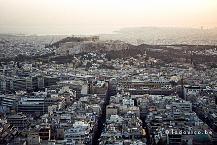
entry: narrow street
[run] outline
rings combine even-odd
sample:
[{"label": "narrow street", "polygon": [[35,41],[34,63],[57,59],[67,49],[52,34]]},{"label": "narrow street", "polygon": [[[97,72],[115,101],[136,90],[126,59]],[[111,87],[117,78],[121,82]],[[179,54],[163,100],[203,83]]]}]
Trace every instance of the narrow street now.
[{"label": "narrow street", "polygon": [[104,101],[103,105],[101,107],[102,111],[98,119],[94,132],[93,138],[92,145],[99,145],[99,139],[104,128],[104,124],[106,121],[106,107],[109,103],[110,99],[112,93],[111,92],[110,87],[109,87],[105,98]]}]

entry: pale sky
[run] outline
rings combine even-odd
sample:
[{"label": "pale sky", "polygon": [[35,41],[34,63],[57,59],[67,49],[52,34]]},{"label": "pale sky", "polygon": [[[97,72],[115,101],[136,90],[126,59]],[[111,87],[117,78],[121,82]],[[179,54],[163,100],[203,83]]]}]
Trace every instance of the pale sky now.
[{"label": "pale sky", "polygon": [[202,26],[207,27],[217,27],[217,0],[0,0],[0,33],[18,33],[41,34],[80,34],[103,33],[109,33],[120,28],[125,27],[157,26],[162,27],[162,26],[171,27],[198,27]]}]

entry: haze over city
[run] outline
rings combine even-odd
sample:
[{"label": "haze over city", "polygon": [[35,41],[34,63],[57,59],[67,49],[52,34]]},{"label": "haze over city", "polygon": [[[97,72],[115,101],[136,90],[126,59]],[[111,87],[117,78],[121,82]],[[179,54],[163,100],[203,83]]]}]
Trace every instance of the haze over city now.
[{"label": "haze over city", "polygon": [[0,0],[0,145],[217,145],[217,8],[217,0]]},{"label": "haze over city", "polygon": [[35,34],[89,34],[110,33],[115,30],[126,27],[144,27],[148,26],[161,27],[188,27],[199,28],[202,26],[205,28],[212,28],[217,26],[217,0],[0,0],[0,33],[12,33]]}]

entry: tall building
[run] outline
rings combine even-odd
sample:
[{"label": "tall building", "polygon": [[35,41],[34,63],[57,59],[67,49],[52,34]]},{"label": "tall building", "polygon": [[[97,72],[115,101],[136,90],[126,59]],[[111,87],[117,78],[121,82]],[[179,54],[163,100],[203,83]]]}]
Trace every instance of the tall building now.
[{"label": "tall building", "polygon": [[26,128],[29,124],[28,118],[24,115],[22,113],[18,113],[18,114],[11,115],[7,117],[7,121],[12,125],[15,127],[19,128],[17,129],[22,129]]},{"label": "tall building", "polygon": [[18,97],[15,95],[0,95],[0,105],[7,107],[11,109],[15,109],[18,101]]},{"label": "tall building", "polygon": [[49,107],[45,105],[45,98],[43,97],[22,97],[20,101],[19,100],[17,108],[18,112],[29,113],[37,113],[39,114],[47,112],[48,108]]}]

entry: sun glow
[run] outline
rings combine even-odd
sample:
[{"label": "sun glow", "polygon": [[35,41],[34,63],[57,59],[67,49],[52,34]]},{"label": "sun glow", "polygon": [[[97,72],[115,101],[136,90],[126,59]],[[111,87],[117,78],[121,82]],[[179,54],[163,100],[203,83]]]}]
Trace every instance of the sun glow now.
[{"label": "sun glow", "polygon": [[85,31],[92,27],[91,29],[111,29],[114,27],[123,27],[146,26],[162,26],[195,27],[205,26],[209,27],[213,27],[217,26],[217,0],[0,0],[0,29],[4,27],[24,27],[28,28],[33,27],[43,31],[49,28],[61,29],[70,27],[73,28],[79,32],[76,27],[83,27]]}]

